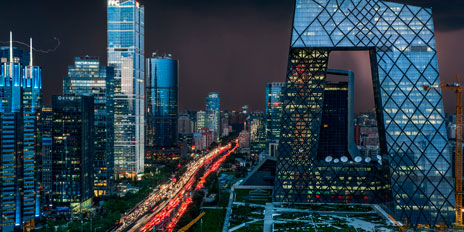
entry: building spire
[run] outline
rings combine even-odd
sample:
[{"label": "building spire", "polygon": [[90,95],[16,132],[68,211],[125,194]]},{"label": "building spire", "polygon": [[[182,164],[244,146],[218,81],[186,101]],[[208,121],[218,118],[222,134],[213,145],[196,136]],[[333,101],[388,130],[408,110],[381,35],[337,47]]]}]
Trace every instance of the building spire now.
[{"label": "building spire", "polygon": [[10,31],[10,41],[9,56],[10,60],[8,61],[11,63],[13,63],[13,42],[12,35],[12,31]]},{"label": "building spire", "polygon": [[14,77],[13,76],[13,44],[12,31],[10,31],[10,42],[9,55],[10,71],[10,78]]},{"label": "building spire", "polygon": [[33,65],[33,49],[32,42],[32,38],[30,38],[30,67],[34,66]]}]

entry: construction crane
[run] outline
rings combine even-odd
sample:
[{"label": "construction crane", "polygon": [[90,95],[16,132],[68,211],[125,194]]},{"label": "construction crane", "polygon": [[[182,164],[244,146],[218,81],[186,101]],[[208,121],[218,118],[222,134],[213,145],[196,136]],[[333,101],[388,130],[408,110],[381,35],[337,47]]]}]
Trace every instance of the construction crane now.
[{"label": "construction crane", "polygon": [[178,232],[184,232],[186,231],[192,226],[205,215],[205,212],[202,212],[202,213],[189,223],[185,226],[178,230]]},{"label": "construction crane", "polygon": [[460,83],[458,74],[456,77],[456,82],[449,84],[442,84],[439,86],[423,86],[425,91],[438,90],[451,90],[455,92],[456,96],[456,142],[455,165],[455,180],[456,184],[455,186],[456,208],[456,227],[463,227],[462,215],[463,211],[462,198],[462,183],[463,185],[462,177],[463,164],[462,149],[462,141],[463,133],[462,129],[463,125],[463,111],[462,96],[463,88]]}]

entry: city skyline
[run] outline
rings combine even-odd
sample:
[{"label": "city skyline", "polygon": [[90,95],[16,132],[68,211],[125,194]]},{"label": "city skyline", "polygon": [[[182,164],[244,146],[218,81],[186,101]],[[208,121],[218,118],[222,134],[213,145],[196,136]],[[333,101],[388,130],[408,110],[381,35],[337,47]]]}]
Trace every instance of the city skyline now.
[{"label": "city skyline", "polygon": [[340,231],[463,231],[463,110],[461,81],[464,64],[459,56],[464,50],[460,35],[464,36],[464,2],[460,0],[441,1],[435,0],[253,0],[222,1],[202,0],[70,0],[65,7],[48,0],[31,2],[10,4],[0,25],[9,36],[4,42],[0,34],[0,194],[0,231],[115,231]]},{"label": "city skyline", "polygon": [[[286,59],[281,59],[288,54],[288,48],[282,45],[289,44],[292,3],[284,1],[240,1],[232,3],[200,1],[193,2],[176,0],[167,2],[159,1],[139,1],[152,11],[146,15],[146,53],[150,54],[156,50],[161,53],[172,54],[182,65],[179,75],[179,111],[187,108],[195,110],[202,109],[205,103],[203,98],[194,98],[196,94],[205,95],[209,92],[221,92],[223,108],[237,110],[243,105],[248,104],[253,110],[265,110],[265,83],[285,80]],[[102,64],[106,62],[105,46],[106,42],[106,1],[69,1],[71,11],[52,11],[60,6],[47,0],[39,4],[23,2],[12,3],[7,6],[6,14],[1,15],[0,25],[16,34],[19,41],[27,41],[30,36],[35,38],[37,49],[51,49],[57,45],[56,36],[60,41],[60,45],[55,52],[45,54],[37,52],[37,62],[44,70],[44,102],[50,104],[52,95],[60,95],[62,87],[58,84],[66,75],[66,67],[72,64],[74,56],[100,56]],[[464,21],[458,13],[464,8],[463,2],[455,1],[447,6],[439,1],[406,1],[424,6],[433,6],[437,35],[438,60],[443,81],[452,81],[456,73],[460,73],[460,62],[455,55],[464,52],[464,45],[458,41],[464,36]],[[361,79],[369,77],[369,70],[361,64],[366,59],[366,55],[351,52],[344,55],[335,55],[331,61],[332,68],[352,69]],[[373,106],[373,101],[367,101],[360,97],[359,89],[372,88],[369,84],[358,81],[355,96],[359,102],[354,106],[357,112],[369,111]],[[33,21],[23,19],[12,21],[11,13],[20,7],[32,17],[39,12],[48,10],[54,13]],[[444,93],[445,112],[454,113],[454,97],[449,93]],[[199,80],[209,84],[193,89],[188,88]],[[0,41],[8,41],[8,31],[0,35]],[[76,13],[83,11],[88,12],[85,17],[79,17]],[[243,88],[244,81],[249,81],[252,88]],[[77,31],[90,31],[82,37]],[[256,53],[244,56],[252,48]],[[239,16],[233,13],[239,10],[244,13]],[[89,22],[96,26],[88,28]],[[40,27],[45,23],[51,27]],[[217,54],[217,49],[223,52]],[[234,96],[240,90],[240,95]],[[176,15],[174,20],[171,15]]]}]

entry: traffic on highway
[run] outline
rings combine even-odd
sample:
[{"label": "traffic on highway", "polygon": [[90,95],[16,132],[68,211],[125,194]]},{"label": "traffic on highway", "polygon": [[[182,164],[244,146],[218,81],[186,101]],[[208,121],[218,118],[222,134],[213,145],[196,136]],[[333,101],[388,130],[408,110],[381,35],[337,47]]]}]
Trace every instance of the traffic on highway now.
[{"label": "traffic on highway", "polygon": [[[112,230],[117,232],[124,231],[151,231],[158,228],[161,231],[171,231],[182,215],[187,209],[189,204],[192,202],[191,195],[192,190],[201,188],[207,176],[218,168],[220,164],[218,161],[224,161],[226,157],[232,153],[238,146],[238,143],[233,149],[231,142],[230,144],[215,149],[205,155],[190,162],[187,166],[185,173],[177,180],[173,179],[172,181],[161,185],[157,188],[143,201],[123,216],[118,227]],[[201,167],[206,167],[207,169],[194,188],[196,174]],[[213,164],[211,162],[220,156]]]}]

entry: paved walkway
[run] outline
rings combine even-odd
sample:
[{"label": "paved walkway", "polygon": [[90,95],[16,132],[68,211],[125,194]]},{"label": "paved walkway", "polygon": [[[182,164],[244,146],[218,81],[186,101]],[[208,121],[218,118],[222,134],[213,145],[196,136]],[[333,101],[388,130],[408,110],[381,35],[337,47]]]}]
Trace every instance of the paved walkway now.
[{"label": "paved walkway", "polygon": [[234,227],[229,230],[228,231],[228,232],[232,232],[241,228],[245,226],[247,225],[245,224],[251,224],[258,221],[261,221],[261,219],[254,219],[254,220],[246,222],[243,223]]},{"label": "paved walkway", "polygon": [[243,181],[241,180],[240,180],[232,186],[230,193],[228,205],[227,210],[223,227],[222,232],[228,232],[229,224],[230,223],[229,220],[232,213],[232,207],[234,200],[235,193],[234,195],[235,187],[237,186]]},{"label": "paved walkway", "polygon": [[273,203],[266,203],[265,209],[264,212],[264,225],[263,232],[272,232],[273,230],[272,226],[273,224],[273,214],[272,216],[273,210]]}]

